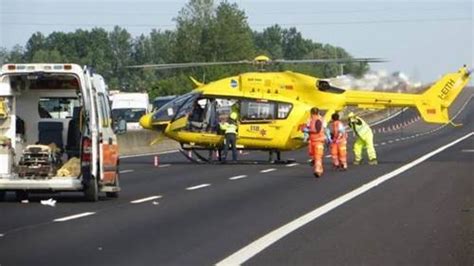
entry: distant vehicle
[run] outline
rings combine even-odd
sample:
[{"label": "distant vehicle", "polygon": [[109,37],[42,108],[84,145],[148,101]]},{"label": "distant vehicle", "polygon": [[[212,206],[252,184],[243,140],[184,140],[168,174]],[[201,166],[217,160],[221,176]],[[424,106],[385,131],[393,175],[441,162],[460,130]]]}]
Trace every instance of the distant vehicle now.
[{"label": "distant vehicle", "polygon": [[112,128],[109,103],[107,97],[107,87],[102,76],[90,72],[88,68],[82,69],[79,65],[71,64],[7,64],[2,67],[0,79],[0,113],[4,114],[0,119],[0,201],[4,200],[7,191],[15,192],[18,200],[26,200],[30,192],[42,192],[83,191],[86,199],[90,201],[97,201],[99,192],[106,192],[107,197],[118,197],[119,190],[118,147],[116,135]]},{"label": "distant vehicle", "polygon": [[134,93],[120,92],[110,96],[112,113],[112,117],[113,121],[119,121],[123,119],[126,121],[127,130],[137,130],[142,128],[139,124],[139,119],[144,115],[148,113],[149,103],[149,98],[147,93]]},{"label": "distant vehicle", "polygon": [[156,111],[167,103],[171,101],[177,97],[179,97],[175,95],[171,95],[169,96],[163,96],[157,97],[153,100],[152,105],[152,110],[153,112]]}]

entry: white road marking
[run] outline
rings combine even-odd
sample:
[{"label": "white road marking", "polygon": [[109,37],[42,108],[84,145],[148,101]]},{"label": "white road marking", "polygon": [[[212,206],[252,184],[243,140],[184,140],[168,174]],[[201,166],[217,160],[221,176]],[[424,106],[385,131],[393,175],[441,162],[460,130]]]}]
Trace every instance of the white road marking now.
[{"label": "white road marking", "polygon": [[261,170],[260,173],[266,173],[271,172],[277,170],[274,168],[268,168],[270,169]]},{"label": "white road marking", "polygon": [[120,156],[120,158],[127,158],[142,157],[146,156],[159,155],[175,153],[179,152],[179,150],[169,150],[171,151],[156,152],[152,153],[148,153],[133,155]]},{"label": "white road marking", "polygon": [[191,187],[186,188],[186,190],[194,190],[210,186],[212,184],[203,184],[199,185]]},{"label": "white road marking", "polygon": [[375,148],[376,147],[380,144],[374,144]]},{"label": "white road marking", "polygon": [[386,145],[386,143],[384,142],[382,142],[381,145]]},{"label": "white road marking", "polygon": [[245,262],[271,245],[294,231],[343,204],[398,175],[425,161],[435,155],[473,135],[474,135],[474,131],[437,149],[429,153],[424,155],[409,163],[384,175],[377,178],[370,182],[365,184],[350,192],[341,196],[310,212],[276,229],[242,248],[233,254],[217,263],[216,264],[217,266],[228,265],[240,265]]},{"label": "white road marking", "polygon": [[62,222],[67,221],[84,217],[88,216],[93,215],[96,213],[94,212],[85,212],[83,213],[82,213],[65,217],[59,218],[52,220],[55,222]]},{"label": "white road marking", "polygon": [[118,172],[121,174],[134,172],[134,170],[130,169],[126,169],[128,170],[122,170]]},{"label": "white road marking", "polygon": [[168,167],[172,165],[170,164],[163,164],[158,166],[160,168]]},{"label": "white road marking", "polygon": [[397,142],[401,140],[398,138],[394,140]]},{"label": "white road marking", "polygon": [[292,164],[287,164],[286,167],[291,167],[299,165],[299,163],[290,163]]},{"label": "white road marking", "polygon": [[388,143],[393,143],[394,141],[393,140],[389,140]]},{"label": "white road marking", "polygon": [[230,177],[229,180],[236,180],[240,179],[245,178],[248,176],[246,175],[237,175],[239,176]]},{"label": "white road marking", "polygon": [[465,152],[470,153],[474,152],[474,149],[463,149],[462,152]]},{"label": "white road marking", "polygon": [[135,204],[142,203],[148,201],[149,201],[153,200],[158,199],[163,197],[160,195],[155,195],[157,196],[152,196],[145,198],[135,200],[131,201],[130,202],[130,203]]},{"label": "white road marking", "polygon": [[4,235],[5,234],[0,234],[0,237],[3,237]]}]

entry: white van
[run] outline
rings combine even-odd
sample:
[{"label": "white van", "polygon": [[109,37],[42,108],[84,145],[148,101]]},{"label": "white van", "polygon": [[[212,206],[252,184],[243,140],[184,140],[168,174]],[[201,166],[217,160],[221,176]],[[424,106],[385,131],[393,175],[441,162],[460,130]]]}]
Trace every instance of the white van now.
[{"label": "white van", "polygon": [[126,122],[127,130],[139,130],[143,128],[139,124],[139,119],[144,115],[148,113],[150,105],[149,102],[149,98],[147,93],[138,93],[120,92],[110,96],[111,103],[112,117],[115,121],[125,120]]},{"label": "white van", "polygon": [[86,199],[90,201],[97,201],[99,192],[105,192],[108,197],[118,197],[119,188],[119,163],[117,139],[113,130],[106,85],[102,76],[90,72],[88,68],[73,64],[7,64],[2,66],[0,77],[0,201],[4,199],[7,191],[14,191],[19,200],[27,199],[29,192],[42,192],[83,191]]}]

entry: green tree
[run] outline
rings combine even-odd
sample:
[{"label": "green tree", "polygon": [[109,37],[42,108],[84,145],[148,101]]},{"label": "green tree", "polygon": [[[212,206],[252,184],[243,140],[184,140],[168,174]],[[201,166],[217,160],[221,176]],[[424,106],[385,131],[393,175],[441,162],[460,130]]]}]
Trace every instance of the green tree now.
[{"label": "green tree", "polygon": [[32,59],[36,52],[40,51],[38,50],[43,50],[43,51],[47,50],[46,45],[46,40],[45,36],[41,33],[40,32],[36,32],[31,36],[27,42],[26,46],[26,50],[24,55],[27,61],[33,60]]},{"label": "green tree", "polygon": [[132,63],[131,57],[132,53],[132,39],[130,34],[126,30],[119,27],[120,26],[115,26],[113,30],[109,35],[109,39],[111,48],[112,55],[111,62],[111,69],[114,76],[109,79],[109,86],[112,88],[117,89],[134,90],[131,86],[130,79],[130,73],[125,67]]},{"label": "green tree", "polygon": [[176,62],[183,62],[204,61],[207,59],[201,54],[203,32],[208,32],[214,12],[214,0],[190,0],[180,11],[177,17],[174,19],[177,23],[176,36],[176,44],[174,48],[174,53]]},{"label": "green tree", "polygon": [[62,57],[58,50],[45,50],[41,49],[41,50],[36,51],[30,61],[30,62],[35,63],[42,63],[46,62],[51,63],[62,63]]},{"label": "green tree", "polygon": [[262,33],[254,32],[254,38],[257,51],[258,54],[264,54],[269,56],[273,59],[280,59],[284,58],[283,51],[283,33],[282,28],[278,25],[274,25],[264,29]]}]

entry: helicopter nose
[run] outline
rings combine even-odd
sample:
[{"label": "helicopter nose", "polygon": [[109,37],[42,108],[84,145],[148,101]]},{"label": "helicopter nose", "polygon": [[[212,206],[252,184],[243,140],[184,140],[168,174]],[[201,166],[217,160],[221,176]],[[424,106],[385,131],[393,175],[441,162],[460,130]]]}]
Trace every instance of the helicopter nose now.
[{"label": "helicopter nose", "polygon": [[146,114],[141,117],[139,121],[139,123],[143,128],[148,129],[152,129],[152,118],[153,114],[151,112],[150,114]]}]

